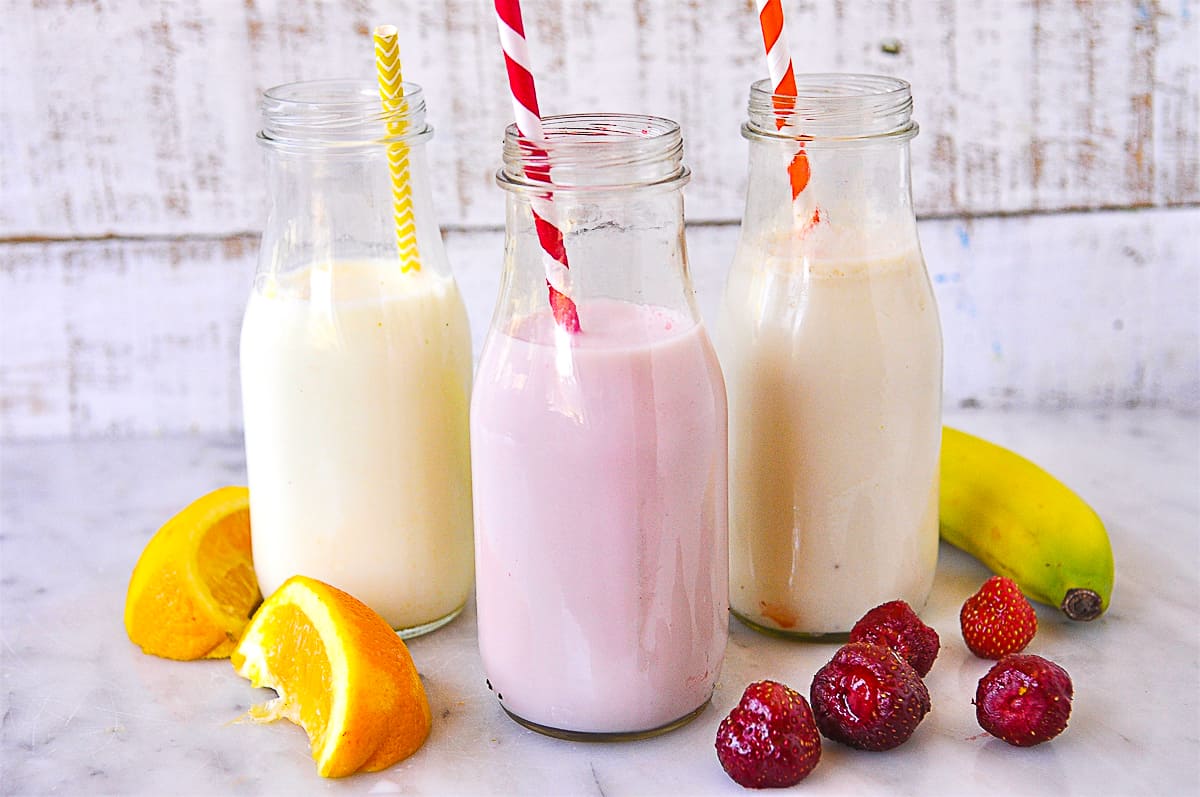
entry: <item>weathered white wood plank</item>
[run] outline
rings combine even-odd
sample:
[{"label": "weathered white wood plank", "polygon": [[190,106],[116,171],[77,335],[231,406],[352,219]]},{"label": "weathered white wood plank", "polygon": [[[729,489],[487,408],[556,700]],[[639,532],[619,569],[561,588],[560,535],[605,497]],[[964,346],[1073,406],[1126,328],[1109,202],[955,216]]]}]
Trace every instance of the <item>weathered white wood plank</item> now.
[{"label": "weathered white wood plank", "polygon": [[[503,126],[511,119],[490,4],[479,0],[342,0],[216,0],[206,3],[166,3],[150,0],[13,2],[4,11],[0,36],[0,238],[231,234],[259,229],[264,213],[255,103],[263,88],[288,80],[371,74],[369,28],[382,21],[400,22],[406,76],[426,86],[437,135],[431,146],[440,221],[453,226],[497,225],[503,201],[492,183]],[[792,49],[801,70],[862,70],[899,74],[913,81],[922,133],[914,145],[915,196],[923,214],[972,215],[1083,208],[1200,203],[1200,31],[1191,0],[1039,0],[999,3],[988,0],[786,0]],[[524,3],[544,113],[604,110],[651,112],[681,120],[694,179],[689,207],[692,220],[736,220],[741,213],[746,147],[739,135],[748,84],[765,73],[752,1],[528,0]]]},{"label": "weathered white wood plank", "polygon": [[245,237],[202,242],[92,242],[80,244],[30,244],[0,248],[0,378],[0,436],[89,436],[231,429],[241,409],[235,367],[244,289],[258,245]]},{"label": "weathered white wood plank", "polygon": [[[1170,24],[1153,26],[1152,33],[1156,41],[1153,64],[1142,63],[1143,68],[1152,67],[1152,88],[1137,104],[1139,122],[1148,118],[1153,130],[1154,204],[1167,204],[1195,198],[1200,184],[1200,25],[1195,21],[1200,9],[1193,0],[1179,0],[1171,11],[1163,10],[1167,3],[1138,4],[1140,18],[1143,9],[1157,20],[1161,14],[1173,14],[1184,21],[1183,25]],[[1146,101],[1152,103],[1148,114],[1145,106]],[[1142,27],[1142,36],[1152,35]]]},{"label": "weathered white wood plank", "polygon": [[1200,209],[1167,211],[1115,212],[972,220],[948,220],[921,225],[922,241],[937,293],[945,341],[947,405],[1003,407],[1130,406],[1158,404],[1200,410],[1200,264],[1195,245]]},{"label": "weathered white wood plank", "polygon": [[[1200,410],[1200,271],[1192,234],[1200,225],[1200,209],[1179,209],[1004,218],[930,220],[920,223],[923,244],[939,303],[946,339],[946,406],[1111,406],[1145,404]],[[205,241],[89,242],[14,245],[0,249],[0,439],[231,430],[240,427],[237,346],[240,319],[256,254],[256,241],[250,236]],[[449,233],[447,243],[470,316],[476,353],[489,323],[499,279],[503,233],[483,230]],[[691,227],[688,233],[689,253],[702,314],[713,321],[738,232],[737,225]]]}]

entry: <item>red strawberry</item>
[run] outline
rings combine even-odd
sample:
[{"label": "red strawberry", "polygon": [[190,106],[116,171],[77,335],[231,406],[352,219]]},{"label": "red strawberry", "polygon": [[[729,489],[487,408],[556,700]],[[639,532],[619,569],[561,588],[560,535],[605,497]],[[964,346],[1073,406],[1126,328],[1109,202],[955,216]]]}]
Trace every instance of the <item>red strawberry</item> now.
[{"label": "red strawberry", "polygon": [[871,609],[851,629],[849,642],[868,642],[885,646],[893,650],[908,662],[922,678],[929,672],[937,656],[940,646],[939,636],[935,630],[921,621],[908,603],[902,600],[894,600]]},{"label": "red strawberry", "polygon": [[964,640],[971,651],[981,658],[999,659],[1008,654],[1023,651],[1037,631],[1037,616],[1032,606],[1012,580],[1001,576],[993,576],[987,580],[977,592],[965,601],[960,612],[960,623]]},{"label": "red strawberry", "polygon": [[1010,744],[1023,747],[1036,745],[1054,738],[1066,728],[1071,709],[1073,687],[1069,676],[1063,668],[1039,656],[1026,654],[1011,654],[1003,658],[980,679],[974,701],[978,722],[984,730]]},{"label": "red strawberry", "polygon": [[805,778],[818,763],[821,753],[821,743],[809,704],[802,695],[782,684],[771,681],[758,681],[747,686],[739,703],[721,723],[716,736],[716,752],[722,767],[735,782],[749,788],[788,787]]},{"label": "red strawberry", "polygon": [[829,662],[815,674],[811,688],[810,697],[817,726],[824,736],[852,747],[875,751],[889,750],[905,742],[931,708],[928,690],[918,673],[895,652],[883,646],[855,641],[840,648]]}]

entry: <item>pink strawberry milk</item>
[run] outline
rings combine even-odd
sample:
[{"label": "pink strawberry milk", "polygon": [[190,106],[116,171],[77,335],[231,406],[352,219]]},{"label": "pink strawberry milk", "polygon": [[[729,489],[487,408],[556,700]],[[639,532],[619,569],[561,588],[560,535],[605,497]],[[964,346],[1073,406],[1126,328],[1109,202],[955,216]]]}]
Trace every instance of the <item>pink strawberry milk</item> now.
[{"label": "pink strawberry milk", "polygon": [[[678,125],[656,117],[598,116],[548,117],[543,152],[535,153],[510,126],[499,183],[509,191],[508,237],[501,293],[479,365],[471,407],[479,642],[489,686],[511,717],[535,730],[570,738],[635,738],[671,729],[694,717],[708,702],[720,669],[727,635],[727,441],[725,388],[713,348],[693,304],[682,233],[681,188],[687,177]],[[554,272],[578,317],[578,331],[570,330],[548,301],[546,247],[536,232],[543,225],[567,231],[564,242],[569,268]],[[547,157],[553,165],[553,201],[538,175]]]}]

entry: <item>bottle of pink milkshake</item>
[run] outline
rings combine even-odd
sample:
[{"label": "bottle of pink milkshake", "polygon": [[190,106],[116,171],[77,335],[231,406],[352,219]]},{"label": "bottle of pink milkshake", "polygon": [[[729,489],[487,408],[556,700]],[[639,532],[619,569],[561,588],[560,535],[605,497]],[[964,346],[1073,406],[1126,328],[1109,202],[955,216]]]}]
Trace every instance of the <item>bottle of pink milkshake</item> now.
[{"label": "bottle of pink milkshake", "polygon": [[[671,730],[698,715],[710,699],[727,640],[727,410],[724,384],[713,348],[695,306],[684,244],[681,190],[690,173],[682,164],[682,138],[675,122],[648,116],[582,115],[545,118],[546,140],[534,144],[509,127],[498,182],[509,192],[504,275],[490,330],[482,352],[471,405],[471,445],[474,494],[479,642],[489,686],[513,719],[538,731],[565,738],[637,738]],[[553,229],[561,230],[570,270],[546,265],[556,240]]]}]

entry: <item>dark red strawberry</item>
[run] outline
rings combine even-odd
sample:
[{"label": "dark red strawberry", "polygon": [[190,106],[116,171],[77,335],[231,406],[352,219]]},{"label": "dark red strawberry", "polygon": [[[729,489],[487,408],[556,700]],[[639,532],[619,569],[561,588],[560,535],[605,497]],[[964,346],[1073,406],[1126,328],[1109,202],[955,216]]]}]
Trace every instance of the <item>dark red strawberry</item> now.
[{"label": "dark red strawberry", "polygon": [[1044,658],[1028,654],[1011,654],[1003,658],[980,679],[974,701],[978,722],[984,730],[1012,745],[1024,747],[1036,745],[1054,738],[1066,728],[1071,709],[1073,687],[1070,677],[1063,668]]},{"label": "dark red strawberry", "polygon": [[994,575],[986,581],[977,592],[965,601],[960,612],[960,623],[964,640],[971,651],[977,656],[990,659],[999,659],[1008,654],[1022,651],[1035,635],[1037,628],[1037,616],[1032,606],[1012,579]]},{"label": "dark red strawberry", "polygon": [[782,684],[771,681],[757,681],[746,688],[739,703],[721,723],[716,736],[716,752],[722,767],[735,782],[749,788],[788,787],[805,778],[818,763],[821,753],[821,743],[809,704],[802,695]]},{"label": "dark red strawberry", "polygon": [[817,726],[824,736],[852,747],[875,751],[889,750],[907,741],[931,707],[928,690],[917,672],[897,654],[886,647],[864,642],[853,642],[841,647],[829,662],[814,675],[810,697]]},{"label": "dark red strawberry", "polygon": [[855,624],[850,633],[849,642],[868,642],[888,647],[905,659],[922,678],[928,674],[939,652],[940,640],[936,631],[921,621],[908,603],[902,600],[894,600],[871,609]]}]

